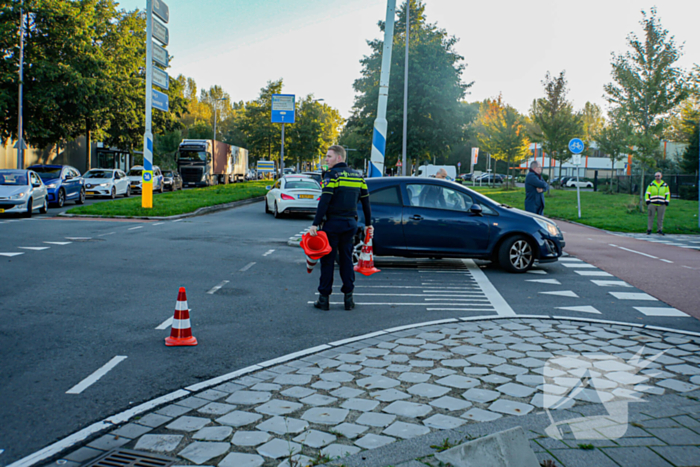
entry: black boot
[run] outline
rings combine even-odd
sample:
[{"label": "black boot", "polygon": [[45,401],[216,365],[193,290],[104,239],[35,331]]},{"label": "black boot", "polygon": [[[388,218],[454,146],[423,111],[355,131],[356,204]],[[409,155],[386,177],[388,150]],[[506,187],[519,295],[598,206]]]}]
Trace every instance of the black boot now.
[{"label": "black boot", "polygon": [[651,235],[652,231],[651,230],[647,230],[647,235]]},{"label": "black boot", "polygon": [[314,304],[314,308],[315,307],[324,311],[329,311],[330,306],[329,305],[329,296],[320,295],[318,299]]},{"label": "black boot", "polygon": [[658,234],[662,235],[663,236],[665,235],[663,231],[664,230],[658,230]]},{"label": "black boot", "polygon": [[345,310],[351,310],[355,308],[355,305],[352,292],[348,293],[344,293],[344,302]]}]

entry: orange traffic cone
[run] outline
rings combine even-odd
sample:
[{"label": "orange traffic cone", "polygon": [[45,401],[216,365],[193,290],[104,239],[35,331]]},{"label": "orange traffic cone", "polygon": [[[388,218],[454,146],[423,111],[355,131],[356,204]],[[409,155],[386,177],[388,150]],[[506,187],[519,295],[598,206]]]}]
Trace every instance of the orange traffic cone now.
[{"label": "orange traffic cone", "polygon": [[316,236],[311,236],[309,233],[303,234],[300,245],[306,254],[307,269],[307,273],[311,273],[313,268],[317,263],[320,258],[330,253],[332,249],[329,243],[326,233],[322,231],[318,231]]},{"label": "orange traffic cone", "polygon": [[190,321],[188,304],[187,303],[186,292],[184,287],[180,287],[176,304],[170,337],[165,338],[165,342],[166,346],[194,346],[198,344],[196,338],[192,336]]},{"label": "orange traffic cone", "polygon": [[372,238],[369,231],[367,233],[364,244],[362,248],[360,258],[357,265],[354,267],[354,271],[358,272],[366,276],[370,276],[375,273],[380,272],[381,271],[374,266],[373,257],[372,242]]}]

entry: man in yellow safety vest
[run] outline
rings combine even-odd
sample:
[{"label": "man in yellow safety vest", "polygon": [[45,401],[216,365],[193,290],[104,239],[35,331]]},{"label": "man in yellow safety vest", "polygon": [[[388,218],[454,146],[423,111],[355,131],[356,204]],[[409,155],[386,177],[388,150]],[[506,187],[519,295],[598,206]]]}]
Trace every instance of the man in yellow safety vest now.
[{"label": "man in yellow safety vest", "polygon": [[648,224],[647,235],[651,234],[654,217],[655,212],[657,217],[657,230],[660,235],[664,235],[663,230],[663,223],[665,211],[670,201],[670,191],[668,185],[663,181],[661,172],[655,172],[655,180],[651,182],[646,191],[645,198],[648,209]]}]

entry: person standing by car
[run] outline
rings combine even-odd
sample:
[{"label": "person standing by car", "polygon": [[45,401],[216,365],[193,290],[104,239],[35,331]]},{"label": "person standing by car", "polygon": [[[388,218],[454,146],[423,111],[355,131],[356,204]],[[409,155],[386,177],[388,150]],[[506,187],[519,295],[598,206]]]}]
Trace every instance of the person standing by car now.
[{"label": "person standing by car", "polygon": [[646,203],[648,207],[648,224],[647,235],[651,234],[654,217],[655,213],[657,217],[657,233],[664,236],[663,228],[664,212],[670,201],[670,190],[667,184],[663,181],[661,172],[655,172],[655,179],[651,182],[646,191],[645,196]]},{"label": "person standing by car", "polygon": [[320,284],[318,288],[320,295],[314,306],[325,311],[329,310],[332,290],[335,258],[339,256],[340,275],[343,283],[341,290],[344,294],[344,302],[345,310],[350,310],[354,308],[353,294],[355,277],[352,258],[353,242],[357,229],[357,204],[361,201],[366,225],[365,231],[373,232],[371,225],[371,211],[367,186],[360,174],[345,163],[346,153],[342,146],[334,145],[329,147],[325,159],[328,169],[324,174],[322,193],[314,220],[309,232],[311,236],[316,236],[319,228],[326,233],[332,250],[329,254],[321,258],[321,269]]},{"label": "person standing by car", "polygon": [[544,192],[548,190],[548,185],[546,181],[544,181],[541,175],[542,167],[537,161],[531,162],[529,172],[526,177],[525,184],[526,191],[525,206],[525,210],[537,214],[542,215],[544,210],[545,205]]}]

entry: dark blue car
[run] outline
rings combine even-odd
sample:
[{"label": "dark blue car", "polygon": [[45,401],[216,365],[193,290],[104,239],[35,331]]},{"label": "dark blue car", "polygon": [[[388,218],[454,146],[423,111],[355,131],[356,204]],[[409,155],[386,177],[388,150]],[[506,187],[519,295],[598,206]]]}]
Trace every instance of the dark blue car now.
[{"label": "dark blue car", "polygon": [[80,173],[76,168],[66,165],[34,165],[28,168],[37,173],[41,178],[48,191],[48,202],[58,207],[63,207],[66,201],[75,201],[76,205],[85,203],[85,194],[84,181]]},{"label": "dark blue car", "polygon": [[[438,258],[449,257],[483,259],[497,262],[506,270],[519,273],[528,271],[536,261],[543,263],[556,261],[561,255],[565,244],[563,236],[555,223],[547,218],[498,203],[460,184],[433,178],[403,177],[368,178],[367,183],[369,189],[375,235],[373,240],[374,254],[378,256],[420,257]],[[364,225],[363,211],[359,208],[360,224]]]}]

